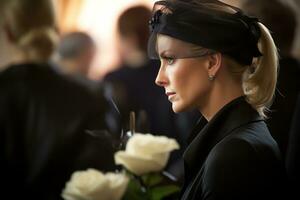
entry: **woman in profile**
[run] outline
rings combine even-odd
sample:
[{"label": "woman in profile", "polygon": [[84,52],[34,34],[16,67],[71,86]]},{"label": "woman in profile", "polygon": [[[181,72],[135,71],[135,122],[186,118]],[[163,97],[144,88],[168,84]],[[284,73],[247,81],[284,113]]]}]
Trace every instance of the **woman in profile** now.
[{"label": "woman in profile", "polygon": [[181,195],[181,200],[250,199],[279,199],[284,190],[285,180],[285,174],[278,145],[272,137],[265,123],[267,106],[271,103],[276,85],[278,60],[276,47],[267,28],[256,19],[246,15],[239,9],[216,0],[166,0],[155,2],[153,16],[150,22],[152,33],[149,41],[148,52],[150,57],[162,61],[156,80],[156,84],[164,88],[174,112],[179,112],[194,108],[199,110],[208,123],[203,127],[198,124],[193,132],[197,134],[184,153],[185,171],[185,181]]}]

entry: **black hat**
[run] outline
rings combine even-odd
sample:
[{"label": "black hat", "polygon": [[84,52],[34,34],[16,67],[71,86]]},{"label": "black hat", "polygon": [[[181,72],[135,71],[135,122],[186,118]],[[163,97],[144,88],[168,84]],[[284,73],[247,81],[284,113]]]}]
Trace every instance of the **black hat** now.
[{"label": "black hat", "polygon": [[[231,57],[243,65],[251,65],[253,57],[258,57],[262,55],[259,50],[257,45],[261,34],[258,23],[258,19],[245,15],[240,9],[216,0],[163,0],[155,3],[152,17],[149,23],[151,34],[148,44],[148,54],[150,58],[155,59],[159,58],[156,47],[157,37],[158,34],[163,34],[194,45],[220,52]],[[198,52],[190,51],[190,55],[182,55],[182,57],[197,57]],[[224,11],[229,8],[232,12]],[[224,10],[221,9],[223,6]]]}]

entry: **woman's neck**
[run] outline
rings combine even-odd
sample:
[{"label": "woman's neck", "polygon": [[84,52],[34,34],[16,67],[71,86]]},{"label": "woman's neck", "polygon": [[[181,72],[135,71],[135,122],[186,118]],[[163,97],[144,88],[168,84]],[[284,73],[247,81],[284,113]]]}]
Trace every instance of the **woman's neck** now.
[{"label": "woman's neck", "polygon": [[205,118],[209,121],[213,118],[218,111],[222,109],[225,105],[229,103],[233,100],[239,97],[244,95],[244,93],[242,88],[240,84],[235,83],[232,81],[228,81],[224,82],[216,80],[213,81],[215,81],[213,86],[210,94],[208,99],[207,100],[205,105],[200,108],[200,111]]}]

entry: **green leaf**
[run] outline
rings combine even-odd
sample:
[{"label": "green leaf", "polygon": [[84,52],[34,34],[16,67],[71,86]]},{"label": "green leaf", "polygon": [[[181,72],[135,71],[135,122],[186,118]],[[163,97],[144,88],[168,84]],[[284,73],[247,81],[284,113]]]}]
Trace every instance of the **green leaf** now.
[{"label": "green leaf", "polygon": [[147,193],[143,192],[141,189],[140,184],[136,181],[131,179],[128,184],[127,189],[125,193],[123,198],[121,199],[126,200],[139,200],[143,199],[147,200],[148,199],[147,197]]},{"label": "green leaf", "polygon": [[151,194],[151,200],[161,200],[166,197],[172,194],[176,193],[180,191],[180,187],[179,187],[175,185],[167,185],[165,186],[155,187],[150,190]]},{"label": "green leaf", "polygon": [[143,175],[142,180],[143,178],[144,183],[148,186],[146,187],[151,187],[156,185],[160,183],[161,183],[161,182],[163,179],[162,175],[159,173],[151,173],[149,174]]}]

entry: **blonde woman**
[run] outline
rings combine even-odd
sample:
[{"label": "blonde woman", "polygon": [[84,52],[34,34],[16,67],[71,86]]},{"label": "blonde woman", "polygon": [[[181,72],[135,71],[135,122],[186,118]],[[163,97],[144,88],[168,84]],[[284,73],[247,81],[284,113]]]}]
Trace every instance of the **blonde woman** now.
[{"label": "blonde woman", "polygon": [[151,58],[160,59],[161,65],[156,80],[156,84],[164,88],[175,113],[195,108],[199,110],[208,123],[203,127],[197,126],[193,132],[197,134],[184,153],[185,171],[185,181],[181,195],[181,200],[222,199],[270,199],[279,198],[285,184],[285,176],[279,148],[269,132],[264,120],[267,116],[267,107],[271,104],[275,88],[277,75],[277,51],[272,38],[267,28],[257,20],[246,15],[239,9],[215,0],[167,0],[156,2],[150,24],[152,34],[149,41],[148,52]]}]

